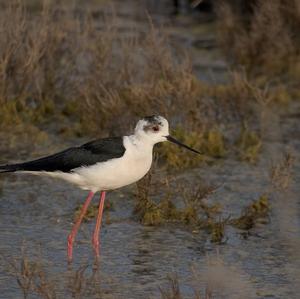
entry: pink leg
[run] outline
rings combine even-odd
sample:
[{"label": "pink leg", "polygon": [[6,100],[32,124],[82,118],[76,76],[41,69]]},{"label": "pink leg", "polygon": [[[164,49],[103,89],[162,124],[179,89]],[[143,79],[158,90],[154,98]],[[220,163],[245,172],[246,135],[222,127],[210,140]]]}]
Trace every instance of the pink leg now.
[{"label": "pink leg", "polygon": [[101,224],[103,211],[105,199],[106,193],[107,192],[103,191],[102,190],[99,205],[98,213],[97,217],[96,224],[93,236],[92,242],[96,257],[97,258],[99,258],[100,254],[99,253],[99,236]]},{"label": "pink leg", "polygon": [[79,216],[76,222],[73,227],[71,232],[68,237],[68,247],[67,251],[68,257],[68,261],[70,262],[72,261],[73,245],[74,241],[80,225],[86,212],[89,205],[94,195],[94,192],[91,191],[88,195],[88,196],[82,208]]}]

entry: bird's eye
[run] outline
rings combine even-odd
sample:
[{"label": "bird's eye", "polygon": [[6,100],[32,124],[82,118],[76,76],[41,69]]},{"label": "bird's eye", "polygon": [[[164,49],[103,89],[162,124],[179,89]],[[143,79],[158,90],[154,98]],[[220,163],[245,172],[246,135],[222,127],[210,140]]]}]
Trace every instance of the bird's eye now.
[{"label": "bird's eye", "polygon": [[154,132],[158,132],[159,130],[159,126],[153,126],[152,129]]}]

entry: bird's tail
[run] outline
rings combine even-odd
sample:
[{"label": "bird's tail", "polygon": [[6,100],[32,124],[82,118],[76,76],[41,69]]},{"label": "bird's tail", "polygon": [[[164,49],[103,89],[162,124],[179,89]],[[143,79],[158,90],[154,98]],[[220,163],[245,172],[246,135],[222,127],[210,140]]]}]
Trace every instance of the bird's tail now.
[{"label": "bird's tail", "polygon": [[20,170],[20,166],[19,165],[21,164],[9,164],[5,165],[0,165],[0,173],[14,172]]}]

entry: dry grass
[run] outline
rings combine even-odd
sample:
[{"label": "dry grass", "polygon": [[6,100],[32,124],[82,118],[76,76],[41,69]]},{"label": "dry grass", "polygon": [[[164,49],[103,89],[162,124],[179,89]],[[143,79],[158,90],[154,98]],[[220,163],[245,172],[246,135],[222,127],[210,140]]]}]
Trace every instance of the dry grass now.
[{"label": "dry grass", "polygon": [[31,260],[27,257],[24,247],[22,247],[20,258],[8,261],[6,261],[8,264],[8,271],[16,280],[19,287],[22,292],[24,299],[30,298],[34,294],[41,298],[52,299],[57,298],[54,287],[53,282],[50,281],[48,276],[45,271],[45,266],[40,260]]},{"label": "dry grass", "polygon": [[256,1],[252,1],[252,13],[246,15],[230,1],[223,1],[222,5],[217,5],[217,10],[219,26],[219,38],[225,53],[229,59],[235,64],[245,67],[248,73],[255,77],[258,74],[268,74],[272,76],[290,74],[295,80],[299,74],[299,50],[300,42],[298,32],[300,21],[300,8],[298,0],[288,1],[283,0],[267,1],[260,0]]},{"label": "dry grass", "polygon": [[[186,125],[190,124],[197,125],[198,132],[201,127],[201,111],[195,107],[201,103],[202,91],[201,83],[197,80],[192,72],[191,65],[188,58],[184,55],[180,55],[169,42],[167,37],[154,27],[150,20],[148,32],[139,40],[135,34],[129,41],[124,41],[116,34],[109,32],[110,40],[105,39],[104,44],[111,44],[110,50],[99,56],[93,55],[92,65],[94,66],[87,79],[83,95],[87,109],[87,113],[97,128],[122,130],[123,124],[130,119],[138,119],[140,115],[155,114],[162,114],[172,121],[180,122]],[[119,49],[114,49],[113,44],[119,43]],[[106,36],[101,33],[99,50],[101,48],[101,39]],[[185,107],[188,100],[190,107]],[[103,114],[104,119],[98,117]]]},{"label": "dry grass", "polygon": [[[243,75],[234,73],[230,84],[211,86],[198,80],[193,73],[191,63],[186,52],[170,41],[167,35],[153,25],[150,18],[145,32],[138,32],[136,28],[129,30],[125,35],[119,31],[121,27],[113,13],[100,15],[96,18],[85,10],[72,9],[67,6],[56,6],[47,2],[37,10],[29,11],[21,2],[16,1],[4,6],[1,13],[1,20],[0,49],[0,122],[2,127],[12,130],[16,123],[27,126],[34,124],[39,127],[45,122],[59,121],[65,125],[57,130],[66,136],[70,136],[70,132],[77,135],[83,132],[95,135],[120,134],[128,131],[128,124],[134,125],[132,120],[148,114],[162,114],[171,121],[177,135],[181,135],[185,131],[192,132],[185,140],[200,147],[208,157],[224,157],[226,153],[225,137],[227,124],[237,122],[241,123],[246,119],[257,119],[257,113],[254,108],[263,85],[247,81]],[[188,157],[178,164],[172,157],[165,157],[175,167],[187,167],[202,161],[205,157],[193,162]]]},{"label": "dry grass", "polygon": [[24,245],[21,249],[20,256],[8,259],[1,256],[2,262],[7,273],[15,279],[24,299],[33,298],[49,299],[70,298],[80,299],[83,298],[102,298],[101,281],[99,275],[98,269],[93,269],[92,273],[86,273],[89,265],[85,264],[80,265],[77,270],[68,269],[65,273],[58,273],[63,276],[61,278],[50,273],[49,268],[54,266],[41,258],[41,253],[38,253],[36,257],[31,251],[30,254]]},{"label": "dry grass", "polygon": [[[201,111],[195,107],[201,102],[201,84],[192,73],[190,61],[185,54],[179,55],[161,32],[154,27],[149,18],[149,27],[142,38],[134,29],[125,36],[119,33],[120,26],[116,21],[113,15],[94,18],[86,11],[80,14],[75,10],[58,7],[45,1],[41,9],[33,13],[27,10],[22,1],[16,1],[4,6],[1,15],[0,54],[0,122],[2,129],[13,131],[16,124],[24,125],[24,130],[33,124],[39,126],[46,122],[59,120],[65,127],[58,130],[63,134],[69,134],[70,130],[77,134],[81,132],[100,135],[125,133],[124,124],[145,115],[154,113],[164,115],[170,119],[182,122],[185,126],[192,125],[201,131]],[[185,109],[187,100],[191,103],[190,109]]]},{"label": "dry grass", "polygon": [[[169,275],[168,278],[169,285],[165,288],[161,287],[159,289],[161,294],[161,298],[164,299],[182,299],[186,298],[181,294],[180,284],[177,274],[172,274],[174,275]],[[211,299],[213,298],[211,292],[207,289],[206,289],[204,298],[201,296],[199,291],[198,290],[194,290],[194,294],[193,299],[199,299],[203,298],[204,299]]]},{"label": "dry grass", "polygon": [[170,286],[169,288],[163,289],[165,288],[160,288],[161,296],[162,299],[180,299],[184,298],[182,297],[179,285],[178,278],[175,274],[174,276],[169,276],[168,278]]},{"label": "dry grass", "polygon": [[[149,30],[142,39],[133,31],[130,37],[125,37],[118,33],[119,25],[111,15],[108,22],[105,16],[96,20],[86,12],[84,17],[77,16],[73,10],[66,11],[58,7],[44,3],[43,9],[36,15],[31,15],[22,4],[15,2],[2,11],[1,25],[4,29],[0,38],[1,48],[0,101],[3,105],[1,120],[3,124],[17,121],[20,115],[32,119],[56,112],[65,104],[67,109],[62,110],[67,113],[74,112],[79,114],[85,130],[94,133],[100,130],[119,130],[128,119],[142,115],[158,113],[168,116],[174,114],[174,110],[183,109],[187,100],[192,101],[192,95],[197,88],[198,82],[192,73],[191,66],[187,57],[174,54],[165,37],[149,22]],[[191,113],[193,107],[185,113]],[[68,104],[72,99],[72,105]],[[182,118],[188,117],[182,114]],[[12,114],[15,118],[11,119]]]},{"label": "dry grass", "polygon": [[33,17],[28,13],[20,2],[11,2],[1,13],[0,58],[0,98],[1,108],[0,112],[2,125],[19,122],[28,119],[35,121],[37,118],[54,112],[54,105],[63,98],[71,96],[72,86],[71,80],[75,73],[75,57],[74,52],[76,48],[76,42],[73,32],[78,26],[77,22],[63,16],[56,10],[45,4],[41,13]]}]

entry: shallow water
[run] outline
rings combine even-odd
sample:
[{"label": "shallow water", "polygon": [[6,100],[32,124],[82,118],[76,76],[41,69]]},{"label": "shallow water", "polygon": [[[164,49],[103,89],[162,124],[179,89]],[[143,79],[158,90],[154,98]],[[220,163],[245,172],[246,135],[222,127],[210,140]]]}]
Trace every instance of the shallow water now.
[{"label": "shallow water", "polygon": [[[1,298],[22,298],[22,293],[13,275],[9,275],[9,262],[19,257],[23,245],[29,259],[41,261],[50,280],[55,287],[58,298],[63,298],[66,294],[70,294],[66,288],[70,280],[83,265],[88,265],[83,276],[99,286],[99,291],[96,287],[82,298],[158,298],[160,294],[159,287],[166,287],[169,275],[177,273],[184,298],[193,298],[194,288],[199,289],[203,294],[210,271],[210,260],[214,261],[221,258],[225,266],[222,271],[217,267],[218,274],[223,271],[224,289],[214,298],[299,298],[299,292],[299,237],[299,216],[300,166],[299,162],[300,136],[300,127],[299,116],[293,112],[299,111],[299,104],[285,113],[278,121],[275,134],[268,140],[258,165],[251,165],[231,159],[222,161],[211,167],[203,167],[184,172],[180,175],[197,183],[197,177],[204,178],[207,183],[222,186],[211,196],[210,201],[221,203],[225,216],[238,216],[242,208],[268,190],[270,185],[268,174],[272,160],[276,162],[283,150],[290,148],[295,158],[293,173],[293,182],[289,191],[284,194],[274,194],[271,199],[272,210],[269,223],[255,227],[247,238],[243,238],[240,231],[229,226],[226,229],[226,243],[219,245],[213,244],[205,231],[193,232],[188,228],[174,224],[155,227],[144,226],[133,220],[131,216],[134,205],[134,186],[108,193],[107,199],[113,203],[114,209],[109,212],[110,224],[104,223],[101,233],[101,262],[98,271],[93,274],[93,254],[90,242],[94,221],[83,223],[74,250],[74,262],[70,268],[66,262],[66,238],[71,228],[75,208],[85,199],[86,193],[62,182],[44,178],[29,177],[18,174],[0,176],[0,253],[1,257],[0,280]],[[167,6],[153,17],[163,23],[175,40],[184,41],[184,45],[191,49],[195,71],[201,70],[201,79],[212,80],[224,80],[225,64],[220,58],[213,39],[211,24],[195,25],[195,21],[183,16],[174,21],[164,14],[171,9]],[[143,26],[145,21],[137,17],[139,10],[130,9],[124,13],[126,6],[118,5],[119,17],[125,24],[138,22]],[[280,210],[292,211],[287,216]],[[234,278],[234,282],[230,281],[230,276]],[[207,72],[202,70],[205,65]]]},{"label": "shallow water", "polygon": [[[168,274],[177,273],[187,299],[194,294],[191,287],[197,280],[192,273],[192,267],[200,271],[206,269],[208,256],[216,257],[216,249],[225,263],[234,267],[253,286],[252,295],[244,298],[298,298],[286,271],[296,266],[294,258],[288,255],[290,245],[278,230],[279,224],[275,216],[271,215],[270,223],[255,228],[247,239],[242,238],[238,230],[228,227],[226,231],[227,242],[222,245],[211,244],[205,232],[192,233],[189,229],[174,224],[161,227],[144,227],[130,218],[134,203],[132,193],[129,187],[126,192],[115,191],[108,194],[108,199],[114,203],[114,211],[110,211],[110,224],[104,224],[101,235],[102,240],[99,284],[103,293],[101,298],[140,298],[144,296],[158,298],[159,286],[165,285]],[[0,253],[9,260],[20,255],[21,248],[24,241],[28,257],[37,256],[46,262],[48,274],[61,289],[56,293],[64,295],[66,282],[72,273],[82,265],[89,265],[85,275],[90,275],[92,270],[93,256],[90,240],[94,222],[84,223],[78,237],[75,248],[72,269],[68,269],[66,262],[66,237],[70,229],[74,209],[83,199],[86,194],[64,184],[46,179],[27,178],[21,175],[10,175],[4,179],[1,197],[0,222],[0,234],[1,238]],[[239,212],[241,208],[264,192],[268,183],[263,166],[257,167],[232,161],[226,161],[222,164],[206,169],[192,170],[205,177],[212,183],[223,183],[223,187],[213,196],[213,200],[221,203],[226,213],[232,215]],[[21,293],[14,278],[8,276],[5,271],[6,263],[2,261],[4,272],[1,276],[0,286],[3,298],[15,298]],[[296,200],[299,209],[299,202],[295,192],[295,198],[288,198],[287,201]],[[299,232],[295,231],[292,238],[299,238]],[[290,227],[293,228],[294,219],[290,219]],[[256,296],[257,292],[269,296]],[[201,285],[200,279],[197,286]]]}]

